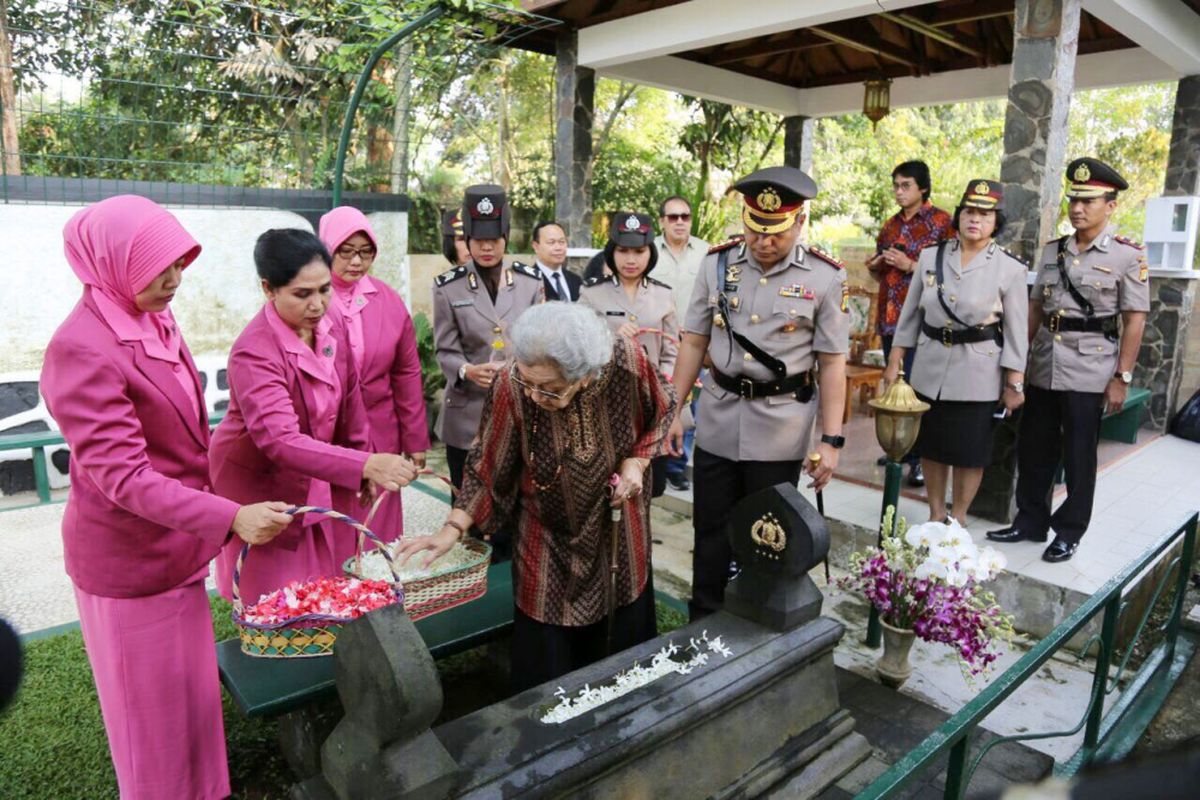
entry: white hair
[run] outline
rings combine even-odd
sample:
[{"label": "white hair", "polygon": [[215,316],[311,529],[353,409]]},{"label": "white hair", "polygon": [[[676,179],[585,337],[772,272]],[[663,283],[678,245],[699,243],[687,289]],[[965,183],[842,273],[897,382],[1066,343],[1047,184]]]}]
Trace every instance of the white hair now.
[{"label": "white hair", "polygon": [[559,302],[548,302],[530,307],[520,315],[510,330],[510,339],[517,361],[527,366],[548,365],[557,368],[564,379],[572,383],[597,374],[612,358],[614,339],[608,326],[595,310],[582,304]]}]

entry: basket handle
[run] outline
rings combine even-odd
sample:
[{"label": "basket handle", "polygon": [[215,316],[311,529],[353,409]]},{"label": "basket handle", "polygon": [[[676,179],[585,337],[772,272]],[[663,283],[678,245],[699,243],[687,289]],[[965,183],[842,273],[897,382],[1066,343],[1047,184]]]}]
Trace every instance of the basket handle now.
[{"label": "basket handle", "polygon": [[[291,515],[311,513],[323,514],[331,519],[345,523],[359,532],[360,549],[364,537],[369,538],[382,552],[392,574],[395,586],[400,586],[401,582],[390,552],[376,534],[364,524],[342,513],[329,509],[312,506],[295,506],[287,509],[284,513]],[[244,609],[240,593],[240,576],[245,559],[252,545],[246,542],[241,549],[234,568],[231,587],[233,609],[238,616],[242,615]],[[372,517],[383,495],[381,494],[372,511]]]},{"label": "basket handle", "polygon": [[[452,497],[457,495],[458,491],[449,477],[440,474],[430,469],[422,469],[417,471],[417,478],[424,476],[435,478],[443,482],[449,487]],[[389,490],[383,490],[377,497],[371,507],[364,525],[370,527],[375,515]],[[358,537],[355,555],[355,571],[361,575],[361,559],[365,546],[365,536],[360,533]],[[374,541],[377,549],[389,549],[377,537]],[[397,537],[397,542],[403,537],[403,530]]]}]

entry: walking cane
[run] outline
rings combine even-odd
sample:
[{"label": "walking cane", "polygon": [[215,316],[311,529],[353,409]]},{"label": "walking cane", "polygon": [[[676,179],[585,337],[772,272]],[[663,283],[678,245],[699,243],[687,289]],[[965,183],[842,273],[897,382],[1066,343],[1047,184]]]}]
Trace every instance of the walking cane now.
[{"label": "walking cane", "polygon": [[[611,526],[609,572],[606,589],[607,630],[606,635],[606,655],[610,655],[614,652],[615,634],[616,590],[616,582],[618,567],[618,558],[619,538],[621,533],[624,503],[619,506],[611,508]],[[610,479],[610,489],[614,494],[619,483],[619,475],[614,473]]]},{"label": "walking cane", "polygon": [[[822,488],[815,491],[816,496],[817,506],[818,513],[825,519],[825,514],[823,492]],[[827,552],[823,562],[826,584],[829,585],[830,581],[830,577],[829,556]],[[813,465],[814,471],[821,461],[821,454],[814,452],[809,455],[808,459]]]}]

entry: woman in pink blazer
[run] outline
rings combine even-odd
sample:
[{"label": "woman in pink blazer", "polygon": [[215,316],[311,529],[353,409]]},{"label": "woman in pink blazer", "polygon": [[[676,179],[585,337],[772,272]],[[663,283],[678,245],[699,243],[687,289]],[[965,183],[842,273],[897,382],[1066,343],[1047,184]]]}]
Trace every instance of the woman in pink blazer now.
[{"label": "woman in pink blazer", "polygon": [[291,522],[281,501],[242,505],[212,494],[208,475],[208,424],[196,368],[168,307],[181,282],[181,274],[201,249],[169,212],[143,197],[119,195],[75,213],[64,230],[66,257],[85,287],[82,299],[52,337],[46,352],[39,388],[69,447],[71,487],[62,525],[66,569],[74,585],[83,637],[91,663],[121,798],[223,798],[230,793],[220,694],[210,612],[204,582],[210,561],[227,541],[264,544]]},{"label": "woman in pink blazer", "polygon": [[[341,206],[322,216],[319,226],[320,239],[332,255],[333,303],[345,320],[352,358],[359,373],[360,386],[370,425],[370,449],[376,452],[403,453],[419,467],[425,466],[425,451],[430,447],[421,369],[414,328],[408,309],[398,294],[387,284],[368,275],[378,252],[377,240],[365,215],[353,207]],[[370,527],[385,541],[393,541],[404,532],[400,494],[389,494],[382,502]],[[335,503],[342,512],[362,520],[364,510],[351,492],[335,492]]]},{"label": "woman in pink blazer", "polygon": [[[330,508],[334,486],[367,497],[372,488],[396,491],[416,477],[416,469],[410,460],[393,453],[371,453],[368,423],[343,318],[336,312],[327,314],[331,292],[330,256],[316,235],[299,229],[269,229],[258,239],[253,256],[267,301],[236,341],[227,363],[230,402],[227,414],[214,433],[210,453],[212,482],[219,494],[243,502],[278,496],[290,503]],[[295,521],[268,546],[251,550],[241,571],[241,598],[248,604],[292,581],[341,574],[340,556],[353,548],[356,532],[321,515],[309,514]],[[230,541],[217,559],[217,585],[224,597],[231,597],[232,574],[241,546]]]}]

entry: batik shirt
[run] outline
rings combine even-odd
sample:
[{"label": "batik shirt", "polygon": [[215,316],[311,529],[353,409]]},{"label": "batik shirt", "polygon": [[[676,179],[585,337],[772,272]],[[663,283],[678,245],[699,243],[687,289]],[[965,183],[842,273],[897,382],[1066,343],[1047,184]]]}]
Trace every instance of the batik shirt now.
[{"label": "batik shirt", "polygon": [[[877,252],[890,248],[895,244],[901,244],[908,258],[917,261],[921,250],[930,245],[955,236],[950,215],[926,201],[911,219],[905,219],[903,211],[898,212],[885,222],[877,238]],[[881,335],[894,336],[911,280],[911,275],[883,263],[877,273],[880,284],[878,302],[877,332]]]}]

